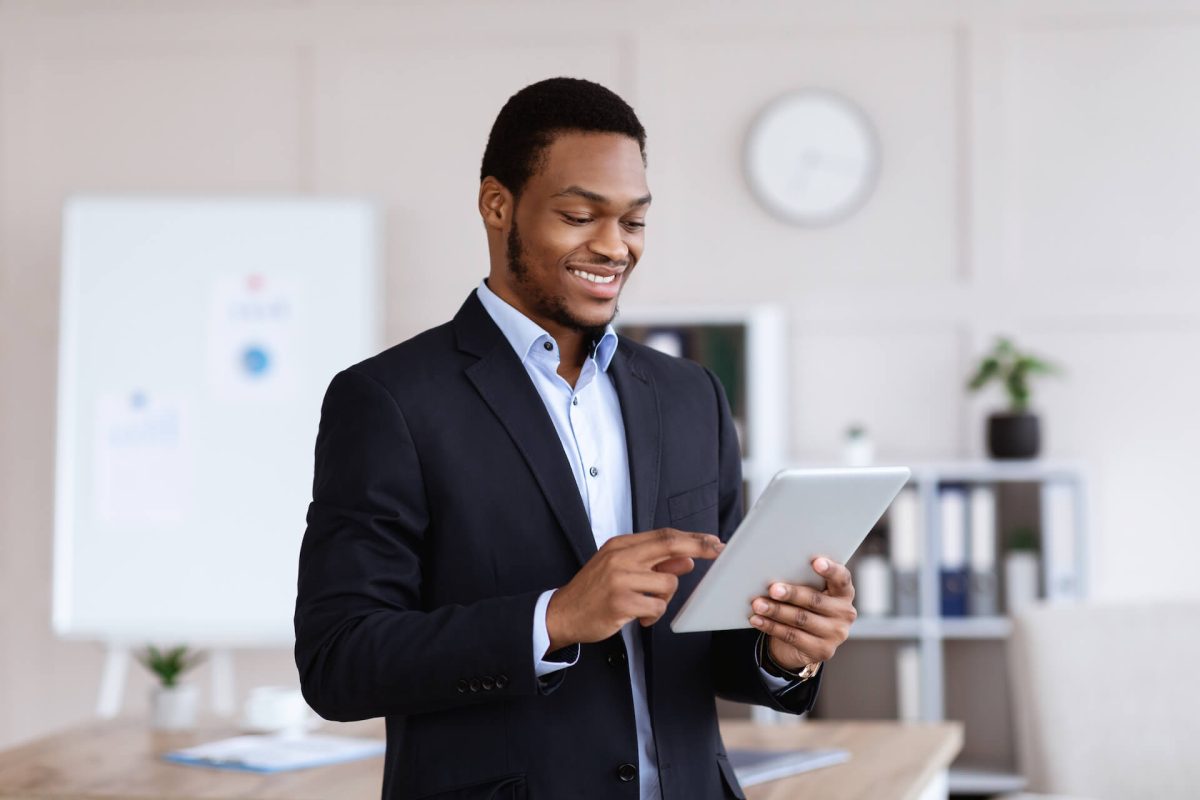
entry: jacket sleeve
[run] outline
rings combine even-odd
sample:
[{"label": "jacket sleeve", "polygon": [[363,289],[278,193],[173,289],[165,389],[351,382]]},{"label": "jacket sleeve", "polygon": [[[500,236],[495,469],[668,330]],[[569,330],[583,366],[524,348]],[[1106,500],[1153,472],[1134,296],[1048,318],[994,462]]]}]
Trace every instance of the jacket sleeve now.
[{"label": "jacket sleeve", "polygon": [[[752,628],[714,632],[712,639],[712,669],[717,696],[731,701],[765,706],[782,712],[800,714],[811,710],[816,698],[821,678],[828,665],[823,665],[815,677],[803,682],[795,681],[776,691],[772,690],[755,659],[755,647],[759,632]],[[742,495],[741,450],[725,393],[718,379],[706,369],[716,395],[719,411],[719,527],[721,540],[729,540],[743,517]]]},{"label": "jacket sleeve", "polygon": [[327,719],[345,721],[450,708],[551,691],[561,679],[535,677],[531,644],[534,608],[540,592],[486,599],[467,605],[449,605],[427,610],[422,603],[422,551],[430,520],[419,457],[399,405],[387,389],[367,374],[353,368],[337,373],[325,394],[316,442],[313,493],[300,552],[295,617],[295,657],[304,696],[312,708]]}]

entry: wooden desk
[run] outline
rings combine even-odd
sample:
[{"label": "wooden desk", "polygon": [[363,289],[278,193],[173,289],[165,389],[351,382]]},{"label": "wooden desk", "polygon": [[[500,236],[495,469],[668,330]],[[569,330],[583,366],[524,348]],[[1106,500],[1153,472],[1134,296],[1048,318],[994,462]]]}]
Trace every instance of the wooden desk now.
[{"label": "wooden desk", "polygon": [[[155,733],[142,720],[121,720],[79,727],[0,753],[0,798],[53,798],[60,800],[171,798],[263,798],[377,800],[381,789],[382,758],[274,775],[227,772],[170,764],[157,759],[165,751],[236,734],[228,728],[213,727],[190,733]],[[765,728],[741,721],[724,723],[721,730],[728,747],[840,747],[851,751],[851,762],[747,789],[748,800],[784,800],[819,797],[823,800],[922,800],[946,796],[944,778],[947,768],[963,744],[961,723],[909,724],[890,722],[844,722],[808,721],[798,725]],[[335,726],[335,734],[383,736],[381,720]]]}]

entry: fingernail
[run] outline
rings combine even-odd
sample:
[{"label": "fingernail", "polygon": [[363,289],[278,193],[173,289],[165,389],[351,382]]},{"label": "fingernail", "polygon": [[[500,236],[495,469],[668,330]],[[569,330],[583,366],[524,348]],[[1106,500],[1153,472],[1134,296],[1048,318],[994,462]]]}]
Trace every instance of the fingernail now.
[{"label": "fingernail", "polygon": [[771,595],[777,599],[781,599],[785,596],[786,592],[785,587],[781,584],[774,584],[771,588]]},{"label": "fingernail", "polygon": [[763,619],[756,615],[750,618],[750,623],[756,627],[761,627],[763,623]]},{"label": "fingernail", "polygon": [[768,609],[767,603],[762,600],[756,600],[753,604],[753,609],[760,613],[766,613]]},{"label": "fingernail", "polygon": [[829,563],[825,558],[821,558],[816,560],[816,568],[818,572],[822,573],[826,571],[829,567]]}]

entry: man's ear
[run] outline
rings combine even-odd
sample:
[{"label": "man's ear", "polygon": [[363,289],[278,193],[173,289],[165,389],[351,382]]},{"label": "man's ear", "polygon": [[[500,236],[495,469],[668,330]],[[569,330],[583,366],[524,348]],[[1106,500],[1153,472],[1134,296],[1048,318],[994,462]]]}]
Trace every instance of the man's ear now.
[{"label": "man's ear", "polygon": [[488,176],[481,183],[479,191],[478,204],[480,214],[485,225],[489,228],[502,231],[510,225],[515,205],[511,193],[495,178]]}]

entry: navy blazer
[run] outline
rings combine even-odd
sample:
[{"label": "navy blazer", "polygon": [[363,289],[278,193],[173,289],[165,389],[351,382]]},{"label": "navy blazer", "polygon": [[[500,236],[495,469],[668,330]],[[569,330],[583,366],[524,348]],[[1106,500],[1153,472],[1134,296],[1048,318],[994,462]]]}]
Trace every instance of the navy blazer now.
[{"label": "navy blazer", "polygon": [[[331,721],[387,717],[383,798],[529,798],[539,800],[638,798],[636,732],[625,649],[620,635],[582,647],[578,664],[538,679],[533,668],[533,608],[542,591],[566,584],[597,549],[586,512],[553,424],[515,352],[472,292],[452,322],[430,330],[336,374],[326,390],[316,442],[313,492],[299,562],[295,656],[304,695],[314,710]],[[610,367],[626,426],[635,530],[667,527],[730,536],[742,516],[740,450],[723,389],[707,369],[622,339]],[[643,630],[647,687],[664,800],[712,800],[742,796],[719,736],[714,696],[799,714],[812,708],[820,677],[772,695],[753,659],[756,630],[674,634],[667,626],[710,562],[698,560],[658,623]]]}]

